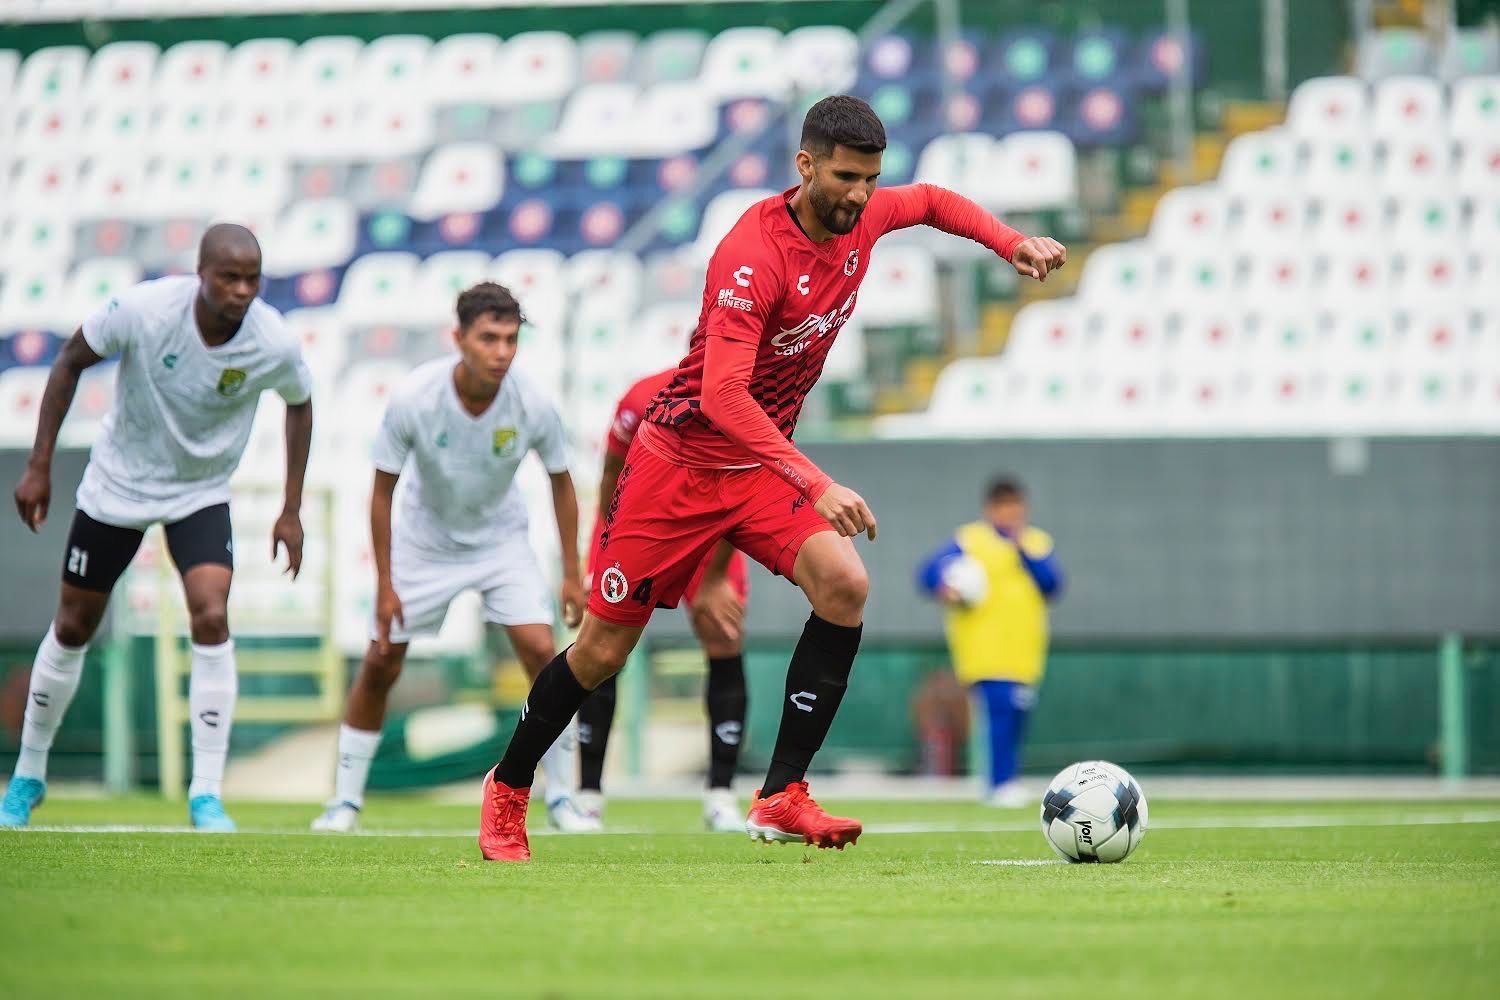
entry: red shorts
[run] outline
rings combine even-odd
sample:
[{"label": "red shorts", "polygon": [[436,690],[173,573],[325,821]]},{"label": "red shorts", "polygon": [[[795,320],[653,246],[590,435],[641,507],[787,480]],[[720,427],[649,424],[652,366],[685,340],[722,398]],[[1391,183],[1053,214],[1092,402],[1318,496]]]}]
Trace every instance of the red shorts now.
[{"label": "red shorts", "polygon": [[620,625],[645,626],[655,607],[675,607],[686,592],[696,585],[716,544],[723,539],[779,576],[791,577],[797,554],[806,539],[819,531],[834,530],[802,495],[773,473],[764,469],[698,469],[676,465],[651,452],[637,440],[632,445],[601,531],[597,533],[589,561],[592,573],[588,610],[598,618]]},{"label": "red shorts", "polygon": [[[725,570],[725,575],[742,602],[748,602],[750,594],[750,586],[748,564],[743,554],[736,549],[732,554]],[[705,556],[683,593],[683,597],[689,605],[693,603],[713,556],[711,548],[709,554]],[[595,571],[594,558],[597,554],[599,538],[602,530],[602,521],[596,519],[594,526],[590,550],[586,585],[592,589],[593,575]]]}]

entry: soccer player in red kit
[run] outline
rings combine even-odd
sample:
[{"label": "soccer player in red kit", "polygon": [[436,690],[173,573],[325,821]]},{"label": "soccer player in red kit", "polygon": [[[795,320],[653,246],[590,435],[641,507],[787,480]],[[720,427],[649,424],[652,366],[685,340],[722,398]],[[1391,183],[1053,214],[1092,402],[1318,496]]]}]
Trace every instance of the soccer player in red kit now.
[{"label": "soccer player in red kit", "polygon": [[[721,542],[700,564],[683,594],[693,631],[708,658],[705,698],[709,724],[710,758],[703,812],[706,829],[718,832],[744,832],[746,826],[730,786],[737,766],[747,709],[747,688],[743,665],[742,624],[749,593],[748,569],[744,556],[726,542]],[[676,366],[638,379],[620,399],[606,438],[592,553],[597,554],[605,517],[625,466],[627,455],[650,403],[676,373]],[[603,819],[602,769],[618,695],[613,675],[592,691],[577,714],[580,770],[578,805],[588,816]],[[590,578],[603,568],[590,564]]]},{"label": "soccer player in red kit", "polygon": [[524,820],[535,766],[592,689],[621,668],[656,605],[674,606],[705,556],[723,539],[804,590],[813,609],[789,664],[780,726],[769,771],[746,819],[751,837],[843,848],[863,832],[858,821],[829,815],[809,796],[804,775],[834,720],[859,644],[869,579],[852,541],[860,533],[876,538],[876,518],[859,495],[818,470],[790,441],[798,416],[839,330],[851,315],[875,241],[888,232],[923,224],[978,241],[1012,263],[1020,274],[1040,279],[1066,262],[1065,248],[1049,238],[1026,238],[960,195],[925,184],[875,190],[886,140],[883,125],[867,104],[851,96],[820,100],[806,115],[796,160],[800,185],[751,206],[719,244],[709,264],[702,311],[686,357],[651,404],[629,453],[590,563],[595,567],[587,612],[575,642],[538,675],[506,753],[485,780],[479,843],[487,860],[529,860]]}]

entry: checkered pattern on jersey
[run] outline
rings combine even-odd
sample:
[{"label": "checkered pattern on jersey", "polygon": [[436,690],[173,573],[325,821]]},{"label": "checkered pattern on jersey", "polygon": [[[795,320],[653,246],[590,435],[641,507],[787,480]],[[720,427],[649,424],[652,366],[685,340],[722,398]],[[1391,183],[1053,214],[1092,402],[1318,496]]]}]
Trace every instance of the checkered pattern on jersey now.
[{"label": "checkered pattern on jersey", "polygon": [[[808,393],[819,379],[834,336],[815,338],[806,349],[789,359],[775,358],[758,360],[747,387],[752,398],[760,405],[784,436],[791,438]],[[701,389],[701,381],[690,387],[688,377],[678,374],[655,398],[645,412],[645,420],[656,424],[683,426],[695,421],[708,423],[700,414],[701,398],[696,392]]]}]

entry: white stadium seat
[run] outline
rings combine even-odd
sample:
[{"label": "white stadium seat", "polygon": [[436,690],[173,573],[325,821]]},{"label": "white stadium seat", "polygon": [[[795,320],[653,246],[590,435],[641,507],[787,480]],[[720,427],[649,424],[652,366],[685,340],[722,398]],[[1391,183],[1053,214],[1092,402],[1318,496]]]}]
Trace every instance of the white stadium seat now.
[{"label": "white stadium seat", "polygon": [[497,101],[495,67],[502,44],[496,36],[486,33],[451,35],[435,43],[429,51],[424,72],[419,83],[425,99],[435,106],[467,104],[473,102],[491,103]]},{"label": "white stadium seat", "polygon": [[1446,104],[1441,83],[1430,77],[1413,77],[1399,76],[1385,79],[1376,86],[1373,114],[1373,125],[1376,138],[1385,141],[1410,137],[1427,137],[1444,133],[1446,123]]},{"label": "white stadium seat", "polygon": [[786,35],[782,48],[782,68],[790,83],[803,93],[817,96],[847,92],[854,84],[858,73],[859,45],[857,37],[847,28],[835,26],[809,26],[792,30]]},{"label": "white stadium seat", "polygon": [[790,83],[781,55],[783,36],[777,29],[766,27],[728,28],[712,38],[707,45],[698,77],[699,85],[714,99],[721,102],[750,97],[780,100],[787,95]]},{"label": "white stadium seat", "polygon": [[576,86],[578,78],[578,60],[576,43],[572,37],[560,31],[538,31],[518,34],[510,38],[502,47],[495,61],[491,87],[494,102],[506,104],[523,104],[535,102],[563,100]]},{"label": "white stadium seat", "polygon": [[416,295],[419,260],[415,254],[403,251],[370,253],[355,259],[348,268],[339,292],[337,304],[339,321],[346,327],[352,329],[393,326],[402,327],[409,325]]},{"label": "white stadium seat", "polygon": [[498,204],[503,194],[505,178],[503,158],[493,145],[478,143],[457,143],[437,147],[423,165],[410,205],[410,214],[420,220],[431,220],[452,212],[483,212]]},{"label": "white stadium seat", "polygon": [[1324,140],[1367,136],[1370,128],[1369,91],[1362,81],[1353,77],[1323,77],[1308,80],[1297,86],[1290,100],[1287,115],[1287,126],[1298,138]]},{"label": "white stadium seat", "polygon": [[222,82],[229,60],[229,47],[223,42],[215,40],[195,40],[178,43],[163,52],[157,62],[152,91],[153,97],[159,103],[169,104],[184,101],[210,100],[219,101],[225,96],[222,90]]},{"label": "white stadium seat", "polygon": [[1225,239],[1229,229],[1230,203],[1215,183],[1175,188],[1167,192],[1158,203],[1153,213],[1149,235],[1151,243],[1167,248],[1198,244],[1219,244]]},{"label": "white stadium seat", "polygon": [[0,447],[23,448],[33,443],[42,396],[50,370],[41,366],[9,368],[0,373]]},{"label": "white stadium seat", "polygon": [[83,99],[92,102],[121,102],[144,101],[150,98],[160,49],[154,43],[139,41],[121,41],[103,45],[90,59],[82,91]]},{"label": "white stadium seat", "polygon": [[283,277],[315,269],[339,266],[349,261],[355,248],[357,218],[353,205],[345,199],[331,197],[294,201],[277,220],[273,231],[261,239],[264,254],[263,271],[269,277]]},{"label": "white stadium seat", "polygon": [[433,45],[432,40],[424,36],[412,34],[382,36],[371,41],[360,53],[355,74],[355,86],[360,97],[367,99],[400,94],[416,100],[424,99],[426,93],[422,81]]},{"label": "white stadium seat", "polygon": [[878,248],[872,255],[868,270],[860,291],[859,311],[864,325],[873,327],[913,325],[932,326],[938,323],[938,287],[937,264],[931,252],[921,247],[897,244]]}]

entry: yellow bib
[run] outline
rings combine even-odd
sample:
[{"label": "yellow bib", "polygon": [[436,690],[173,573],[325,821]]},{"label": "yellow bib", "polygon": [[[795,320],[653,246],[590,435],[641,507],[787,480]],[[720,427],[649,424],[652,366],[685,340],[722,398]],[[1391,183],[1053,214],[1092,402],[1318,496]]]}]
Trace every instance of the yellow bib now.
[{"label": "yellow bib", "polygon": [[[945,628],[956,674],[963,683],[972,683],[982,680],[1011,680],[1033,685],[1040,681],[1044,668],[1049,633],[1046,601],[1021,560],[1015,544],[999,534],[991,524],[982,521],[963,525],[956,534],[959,547],[984,568],[989,581],[988,595],[976,606],[946,609]],[[1029,526],[1021,536],[1021,543],[1030,558],[1037,559],[1050,555],[1054,542],[1043,530]]]}]

